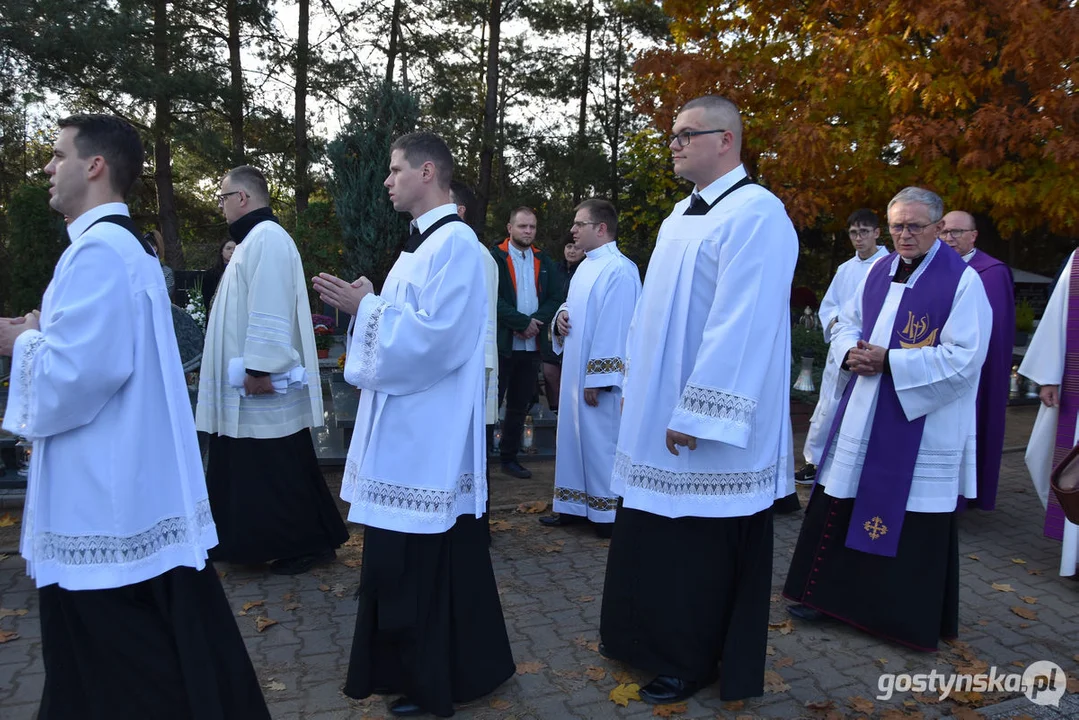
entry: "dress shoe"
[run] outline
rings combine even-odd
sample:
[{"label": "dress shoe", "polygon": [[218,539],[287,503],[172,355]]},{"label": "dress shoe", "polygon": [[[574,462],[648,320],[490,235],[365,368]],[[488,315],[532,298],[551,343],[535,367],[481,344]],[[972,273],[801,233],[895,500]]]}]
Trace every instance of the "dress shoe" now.
[{"label": "dress shoe", "polygon": [[407,697],[401,697],[391,704],[389,710],[394,716],[403,717],[418,716],[427,714],[425,710]]},{"label": "dress shoe", "polygon": [[670,676],[659,676],[639,690],[641,700],[648,703],[658,705],[676,703],[689,698],[705,686],[704,683],[693,682]]},{"label": "dress shoe", "polygon": [[777,514],[789,514],[797,512],[801,509],[800,501],[796,492],[774,501],[773,506],[773,512]]},{"label": "dress shoe", "polygon": [[305,573],[320,564],[333,561],[336,557],[336,551],[331,549],[324,552],[279,559],[270,564],[270,570],[273,574],[282,575],[293,575]]},{"label": "dress shoe", "polygon": [[610,523],[592,523],[597,536],[602,539],[610,539],[613,535],[614,522]]},{"label": "dress shoe", "polygon": [[799,485],[812,485],[815,481],[817,467],[813,464],[807,462],[795,475],[795,483]]},{"label": "dress shoe", "polygon": [[515,460],[510,462],[503,462],[501,466],[502,472],[503,472],[519,479],[528,479],[532,477],[532,473]]},{"label": "dress shoe", "polygon": [[788,606],[787,611],[793,616],[800,619],[810,621],[817,621],[824,618],[823,613],[811,607],[801,604],[797,604]]},{"label": "dress shoe", "polygon": [[541,524],[548,527],[561,527],[579,523],[583,521],[582,517],[561,513],[556,515],[542,517],[538,519]]}]

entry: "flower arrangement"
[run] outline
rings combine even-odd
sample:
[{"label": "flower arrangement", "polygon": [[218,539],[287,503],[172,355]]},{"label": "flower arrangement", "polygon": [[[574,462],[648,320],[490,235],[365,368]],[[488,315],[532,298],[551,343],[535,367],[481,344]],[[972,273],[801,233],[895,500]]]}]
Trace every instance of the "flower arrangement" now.
[{"label": "flower arrangement", "polygon": [[201,283],[196,283],[194,287],[190,288],[187,292],[188,300],[183,310],[192,317],[204,333],[206,329],[207,317],[203,299]]},{"label": "flower arrangement", "polygon": [[339,370],[344,370],[346,362],[346,354],[342,353],[339,357],[337,361],[337,365]]},{"label": "flower arrangement", "polygon": [[319,352],[320,357],[328,357],[328,352],[334,341],[333,337],[335,326],[334,320],[329,316],[318,314],[312,314],[312,321],[314,329],[316,347]]}]

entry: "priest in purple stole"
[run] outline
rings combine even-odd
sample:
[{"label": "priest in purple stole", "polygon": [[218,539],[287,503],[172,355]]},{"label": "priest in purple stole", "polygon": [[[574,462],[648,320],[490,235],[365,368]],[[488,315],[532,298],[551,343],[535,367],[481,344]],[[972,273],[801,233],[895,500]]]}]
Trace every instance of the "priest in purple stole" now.
[{"label": "priest in purple stole", "polygon": [[811,620],[827,615],[873,634],[920,650],[935,651],[940,639],[958,635],[958,546],[956,512],[960,497],[976,498],[976,402],[979,377],[988,349],[993,313],[978,273],[938,239],[944,206],[937,194],[913,186],[898,193],[888,205],[888,227],[897,251],[877,262],[839,316],[831,347],[846,386],[831,430],[784,589],[784,596],[799,603],[789,608],[796,617]]},{"label": "priest in purple stole", "polygon": [[975,247],[978,234],[974,217],[965,211],[951,211],[944,216],[940,239],[954,249],[979,275],[992,308],[994,321],[986,359],[981,372],[977,402],[977,498],[967,500],[969,508],[994,510],[1004,441],[1005,420],[1010,386],[1010,370],[1012,365],[1015,329],[1014,283],[1011,270],[1006,264]]}]

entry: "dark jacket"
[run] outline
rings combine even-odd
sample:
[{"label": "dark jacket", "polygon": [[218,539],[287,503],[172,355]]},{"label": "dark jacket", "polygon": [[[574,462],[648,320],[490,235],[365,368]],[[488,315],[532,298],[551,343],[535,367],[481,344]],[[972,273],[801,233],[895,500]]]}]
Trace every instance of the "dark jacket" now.
[{"label": "dark jacket", "polygon": [[535,313],[526,315],[517,311],[517,296],[515,284],[515,273],[512,269],[508,248],[509,238],[491,249],[491,253],[497,262],[499,275],[497,344],[500,357],[512,355],[514,332],[526,330],[533,318],[543,323],[537,338],[537,348],[542,356],[551,353],[549,327],[557,310],[566,298],[566,284],[555,263],[548,255],[533,246],[534,268],[539,306]]}]

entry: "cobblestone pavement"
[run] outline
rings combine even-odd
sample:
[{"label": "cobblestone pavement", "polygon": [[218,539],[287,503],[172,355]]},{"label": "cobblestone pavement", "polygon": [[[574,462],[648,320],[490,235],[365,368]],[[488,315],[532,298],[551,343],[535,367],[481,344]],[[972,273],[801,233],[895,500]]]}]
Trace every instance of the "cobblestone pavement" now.
[{"label": "cobblestone pavement", "polygon": [[[761,698],[737,704],[721,704],[716,688],[708,688],[683,705],[657,709],[631,699],[624,708],[611,701],[610,692],[624,682],[643,683],[651,678],[602,658],[597,651],[599,611],[608,541],[596,539],[586,527],[547,530],[536,523],[538,504],[516,510],[520,502],[549,499],[553,463],[535,464],[536,479],[523,483],[495,473],[493,484],[493,558],[518,673],[491,696],[459,708],[457,717],[468,719],[640,718],[667,713],[677,717],[876,718],[922,717],[1059,718],[1079,715],[1079,583],[1058,576],[1059,547],[1040,535],[1043,512],[1029,482],[1021,452],[1006,453],[997,510],[991,513],[968,512],[960,520],[961,594],[961,641],[933,655],[910,651],[834,623],[815,625],[789,620],[780,592],[801,521],[801,514],[777,516],[767,693]],[[256,568],[218,566],[275,719],[389,718],[384,697],[357,702],[340,695],[352,638],[361,535],[353,525],[354,536],[333,565],[299,577],[278,577]],[[43,682],[36,594],[16,553],[0,561],[0,621],[0,631],[19,635],[0,644],[0,715],[7,720],[33,719]],[[888,701],[876,699],[881,673],[978,673],[996,667],[998,673],[1022,672],[1023,666],[1038,660],[1052,660],[1073,678],[1060,708],[1036,706],[1018,692],[960,693],[958,702],[937,702],[934,694],[897,693]],[[1010,410],[1008,446],[1024,446],[1033,418],[1033,407]],[[276,622],[258,631],[260,617]]]}]

